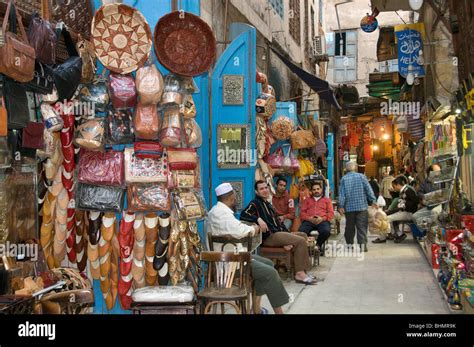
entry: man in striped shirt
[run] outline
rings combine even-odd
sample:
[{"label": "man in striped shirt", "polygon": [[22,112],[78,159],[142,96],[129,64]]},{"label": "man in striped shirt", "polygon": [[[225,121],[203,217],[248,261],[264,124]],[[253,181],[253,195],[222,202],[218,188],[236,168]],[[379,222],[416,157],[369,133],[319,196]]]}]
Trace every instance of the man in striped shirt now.
[{"label": "man in striped shirt", "polygon": [[368,206],[372,205],[377,207],[375,195],[366,177],[361,174],[356,172],[358,165],[354,162],[349,162],[346,166],[347,174],[341,180],[339,187],[339,213],[345,214],[346,220],[345,239],[347,245],[353,245],[356,228],[357,230],[357,242],[363,249],[367,253],[368,210]]}]

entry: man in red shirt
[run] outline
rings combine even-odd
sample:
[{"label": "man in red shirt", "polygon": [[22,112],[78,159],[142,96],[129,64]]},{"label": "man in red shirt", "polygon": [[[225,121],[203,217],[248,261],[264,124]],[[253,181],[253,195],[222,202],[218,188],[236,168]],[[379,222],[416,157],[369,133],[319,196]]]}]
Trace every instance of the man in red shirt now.
[{"label": "man in red shirt", "polygon": [[319,235],[317,241],[318,246],[321,250],[322,256],[324,252],[322,246],[330,236],[331,227],[330,222],[334,217],[334,212],[332,202],[329,198],[323,196],[323,186],[322,182],[314,182],[311,189],[312,198],[308,198],[303,201],[301,208],[300,217],[302,221],[302,225],[300,226],[299,231],[310,235],[312,231],[318,231]]},{"label": "man in red shirt", "polygon": [[279,177],[277,181],[277,186],[276,193],[273,197],[272,204],[275,210],[278,215],[278,219],[284,224],[289,231],[292,225],[295,218],[295,201],[292,199],[290,199],[290,195],[286,189],[288,182],[283,177]]}]

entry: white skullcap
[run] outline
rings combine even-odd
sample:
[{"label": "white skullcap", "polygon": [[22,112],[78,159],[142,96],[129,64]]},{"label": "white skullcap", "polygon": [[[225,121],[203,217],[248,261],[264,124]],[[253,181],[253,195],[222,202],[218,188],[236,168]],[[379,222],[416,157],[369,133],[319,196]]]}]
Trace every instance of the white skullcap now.
[{"label": "white skullcap", "polygon": [[228,193],[234,190],[231,184],[229,183],[224,183],[220,185],[215,189],[215,192],[218,197]]}]

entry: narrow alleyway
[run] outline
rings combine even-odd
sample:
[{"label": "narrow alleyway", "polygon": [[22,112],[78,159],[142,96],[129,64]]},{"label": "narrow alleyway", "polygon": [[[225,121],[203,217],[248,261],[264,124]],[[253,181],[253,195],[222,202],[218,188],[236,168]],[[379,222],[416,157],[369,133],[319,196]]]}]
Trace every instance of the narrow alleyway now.
[{"label": "narrow alleyway", "polygon": [[[285,313],[292,314],[443,314],[451,313],[449,309],[432,271],[419,247],[410,236],[401,244],[396,244],[392,241],[378,245],[370,243],[376,237],[369,237],[369,252],[364,254],[364,259],[359,259],[352,257],[321,257],[321,266],[314,268],[313,273],[322,280],[315,286],[304,286],[293,281],[285,281],[286,289],[295,300],[285,307]],[[345,243],[342,235],[332,236],[330,242]],[[262,305],[272,311],[265,297]]]}]

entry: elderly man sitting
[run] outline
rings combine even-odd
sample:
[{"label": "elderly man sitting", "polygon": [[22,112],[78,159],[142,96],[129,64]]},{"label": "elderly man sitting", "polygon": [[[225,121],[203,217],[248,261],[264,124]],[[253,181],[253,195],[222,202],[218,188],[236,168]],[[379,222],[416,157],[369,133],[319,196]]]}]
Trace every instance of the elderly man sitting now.
[{"label": "elderly man sitting", "polygon": [[[218,202],[210,211],[207,218],[207,232],[213,235],[229,235],[237,239],[242,239],[248,236],[249,232],[253,235],[260,232],[260,228],[258,225],[250,226],[243,223],[234,216],[236,209],[236,194],[232,187],[229,183],[224,183],[216,188],[215,192],[217,196]],[[273,266],[272,261],[256,255],[252,255],[252,260],[251,267],[254,284],[258,298],[257,306],[258,306],[262,296],[266,294],[276,314],[283,314],[282,306],[289,302],[289,297],[277,272]],[[246,248],[241,244],[238,244],[238,251],[245,252]]]}]

